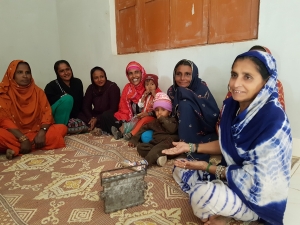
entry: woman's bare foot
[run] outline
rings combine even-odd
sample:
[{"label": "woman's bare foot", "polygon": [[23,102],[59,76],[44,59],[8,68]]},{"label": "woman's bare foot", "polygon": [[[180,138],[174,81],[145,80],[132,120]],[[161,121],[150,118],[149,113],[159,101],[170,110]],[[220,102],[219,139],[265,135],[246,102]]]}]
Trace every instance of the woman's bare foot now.
[{"label": "woman's bare foot", "polygon": [[215,215],[214,216],[210,216],[208,220],[205,223],[203,220],[204,224],[205,225],[226,225],[228,221],[229,220],[231,219],[223,216]]},{"label": "woman's bare foot", "polygon": [[13,157],[15,153],[13,150],[9,149],[7,149],[6,152],[6,158],[9,160],[11,160]]},{"label": "woman's bare foot", "polygon": [[203,225],[259,225],[259,222],[257,221],[253,221],[249,222],[239,221],[229,217],[220,216],[218,215],[213,215],[215,216],[210,216],[209,219],[205,219],[201,221],[205,224]]}]

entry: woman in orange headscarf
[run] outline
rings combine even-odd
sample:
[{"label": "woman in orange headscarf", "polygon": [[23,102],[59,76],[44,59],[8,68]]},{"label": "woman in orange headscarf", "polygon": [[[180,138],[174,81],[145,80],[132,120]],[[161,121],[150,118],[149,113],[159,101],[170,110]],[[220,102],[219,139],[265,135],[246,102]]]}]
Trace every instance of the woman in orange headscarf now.
[{"label": "woman in orange headscarf", "polygon": [[0,153],[6,153],[6,157],[10,160],[14,156],[31,152],[32,150],[39,149],[45,150],[63,147],[65,146],[64,137],[66,135],[67,129],[66,125],[59,124],[53,125],[53,119],[51,109],[45,94],[34,82],[29,64],[21,60],[13,60],[10,64],[0,84]]}]

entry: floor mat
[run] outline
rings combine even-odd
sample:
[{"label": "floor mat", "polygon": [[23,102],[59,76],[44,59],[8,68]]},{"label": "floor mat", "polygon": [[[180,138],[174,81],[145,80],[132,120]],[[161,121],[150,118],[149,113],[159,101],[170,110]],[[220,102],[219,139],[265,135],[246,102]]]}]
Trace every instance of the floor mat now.
[{"label": "floor mat", "polygon": [[[182,192],[172,177],[173,163],[170,159],[164,167],[153,166],[148,169],[145,177],[148,187],[145,193],[145,200],[144,204],[108,214],[104,213],[104,202],[100,199],[99,194],[102,189],[100,182],[100,172],[122,167],[119,162],[125,159],[136,160],[140,158],[135,148],[129,148],[124,140],[114,140],[112,136],[103,135],[98,137],[87,134],[80,135],[69,136],[65,138],[67,146],[61,149],[45,151],[37,151],[26,155],[20,156],[8,161],[1,155],[0,162],[0,224],[98,224],[132,224],[136,225],[175,224],[201,224],[201,222],[192,212],[187,195]],[[112,172],[112,177],[118,173]]]}]

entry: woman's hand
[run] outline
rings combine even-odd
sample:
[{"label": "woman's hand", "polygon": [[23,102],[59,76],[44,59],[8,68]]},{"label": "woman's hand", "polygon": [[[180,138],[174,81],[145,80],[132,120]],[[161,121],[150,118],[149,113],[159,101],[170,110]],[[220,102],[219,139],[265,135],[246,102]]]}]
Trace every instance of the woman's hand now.
[{"label": "woman's hand", "polygon": [[92,117],[90,121],[88,123],[90,126],[89,130],[93,130],[94,129],[97,122],[97,118],[93,117]]},{"label": "woman's hand", "polygon": [[21,145],[20,148],[20,153],[22,154],[26,154],[31,152],[32,148],[32,144],[29,139],[26,140],[21,142],[20,145]]},{"label": "woman's hand", "polygon": [[137,113],[137,117],[140,119],[149,115],[148,114],[147,112],[143,112],[138,114]]},{"label": "woman's hand", "polygon": [[189,152],[189,144],[184,142],[173,142],[171,143],[175,146],[172,148],[163,150],[162,153],[168,155],[177,155],[183,153]]},{"label": "woman's hand", "polygon": [[144,102],[146,97],[150,94],[150,91],[146,90],[145,91],[143,95],[142,94],[141,102]]},{"label": "woman's hand", "polygon": [[205,171],[208,165],[208,163],[204,161],[190,161],[186,159],[176,159],[174,163],[175,166],[180,168],[192,170],[200,170]]},{"label": "woman's hand", "polygon": [[40,130],[35,137],[34,140],[35,145],[35,149],[40,149],[44,147],[45,145],[45,139],[46,139],[45,137],[46,131],[42,130]]}]

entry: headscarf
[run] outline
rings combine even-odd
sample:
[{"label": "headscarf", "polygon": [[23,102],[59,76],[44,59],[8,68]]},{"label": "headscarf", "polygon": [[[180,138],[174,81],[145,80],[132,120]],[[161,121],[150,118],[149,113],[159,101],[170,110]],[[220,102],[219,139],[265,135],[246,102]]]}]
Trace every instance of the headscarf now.
[{"label": "headscarf", "polygon": [[33,131],[38,131],[41,124],[52,124],[53,120],[50,106],[44,93],[39,87],[35,85],[33,77],[30,83],[27,87],[20,86],[15,82],[14,77],[15,72],[19,63],[26,61],[20,60],[13,60],[10,64],[0,84],[0,120],[4,120],[8,119],[12,121],[19,128],[22,133],[27,133]]},{"label": "headscarf", "polygon": [[[204,143],[218,139],[215,127],[217,122],[220,111],[214,98],[207,86],[205,82],[201,80],[198,76],[198,68],[193,62],[189,60],[184,60],[189,63],[189,64],[192,69],[192,78],[190,83],[187,88],[179,87],[175,81],[176,71],[176,67],[174,68],[173,75],[173,85],[169,89],[167,93],[170,98],[172,102],[172,115],[178,117],[179,121],[179,127],[178,131],[180,139],[186,142],[197,143]],[[182,109],[180,113],[180,103],[184,102],[188,102],[193,110],[186,110]]]},{"label": "headscarf", "polygon": [[[119,104],[119,108],[118,112],[115,113],[114,116],[117,120],[124,120],[128,122],[129,121],[133,118],[132,103],[133,103],[137,104],[139,100],[142,96],[145,90],[144,83],[146,72],[144,69],[138,62],[132,61],[127,66],[125,71],[127,77],[129,81],[129,83],[125,85],[121,95],[121,99]],[[137,85],[133,85],[130,81],[128,75],[128,71],[133,68],[137,69],[141,71],[141,80],[139,84]]]},{"label": "headscarf", "polygon": [[[107,76],[105,70],[101,67],[96,66],[96,67],[93,68],[90,73],[91,82],[93,86],[92,85],[93,95],[96,96],[102,96],[105,92],[105,91],[109,89],[110,86],[114,84],[114,83],[108,80],[107,81]],[[103,72],[105,77],[106,82],[105,83],[104,85],[100,87],[96,84],[95,83],[93,77],[93,73],[98,70],[99,70]]]},{"label": "headscarf", "polygon": [[192,68],[192,78],[190,83],[188,87],[187,88],[179,87],[175,81],[176,71],[176,66],[173,71],[173,85],[169,88],[168,93],[168,94],[171,99],[173,103],[173,113],[176,113],[176,109],[178,106],[179,99],[177,94],[176,93],[178,89],[182,90],[178,92],[180,92],[184,90],[184,89],[188,89],[190,92],[190,94],[194,94],[200,98],[205,98],[209,101],[210,99],[214,101],[215,102],[214,98],[213,97],[209,91],[205,82],[200,78],[199,77],[198,68],[193,62],[189,60],[184,60],[189,63],[191,68]]},{"label": "headscarf", "polygon": [[277,76],[276,61],[269,53],[258,51],[249,51],[236,57],[254,57],[260,60],[266,67],[270,75],[266,83],[249,106],[236,117],[236,113],[239,107],[239,103],[232,98],[227,98],[224,102],[220,124],[220,141],[222,153],[228,165],[226,175],[229,187],[239,196],[244,203],[268,224],[284,224],[282,222],[287,200],[290,177],[290,172],[292,145],[292,140],[290,126],[287,116],[278,101],[278,96],[276,84]]},{"label": "headscarf", "polygon": [[137,103],[144,92],[145,91],[144,82],[146,74],[146,72],[144,69],[138,62],[133,61],[129,63],[126,68],[126,75],[129,81],[130,82],[128,75],[128,71],[135,68],[141,71],[141,80],[139,84],[137,85],[133,85],[131,82],[128,86],[127,99],[133,101],[131,102]]}]

